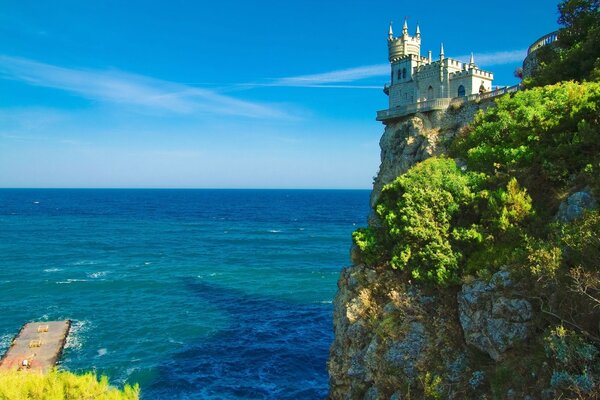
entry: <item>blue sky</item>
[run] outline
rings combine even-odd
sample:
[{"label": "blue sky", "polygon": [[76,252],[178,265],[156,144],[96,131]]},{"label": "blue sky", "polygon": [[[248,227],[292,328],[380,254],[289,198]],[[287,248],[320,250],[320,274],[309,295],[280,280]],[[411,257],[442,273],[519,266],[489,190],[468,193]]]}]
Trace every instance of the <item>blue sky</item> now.
[{"label": "blue sky", "polygon": [[314,0],[290,1],[179,1],[61,1],[0,0],[0,187],[267,188],[370,188],[379,164],[379,140],[384,128],[375,118],[375,111],[386,108],[387,98],[381,89],[388,77],[386,37],[389,21],[394,21],[398,32],[406,16],[411,34],[419,21],[422,35],[422,54],[431,49],[436,56],[443,41],[446,57],[465,58],[474,51],[476,64],[495,73],[494,85],[510,85],[517,82],[513,75],[529,44],[558,27],[555,0],[459,2],[429,1],[427,8],[414,1],[336,1]]}]

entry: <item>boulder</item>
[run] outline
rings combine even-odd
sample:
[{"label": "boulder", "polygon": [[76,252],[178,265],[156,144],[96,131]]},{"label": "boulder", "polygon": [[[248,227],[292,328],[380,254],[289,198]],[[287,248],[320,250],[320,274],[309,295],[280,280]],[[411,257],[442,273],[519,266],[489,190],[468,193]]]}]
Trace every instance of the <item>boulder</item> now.
[{"label": "boulder", "polygon": [[500,271],[494,275],[488,283],[479,279],[469,284],[463,285],[457,296],[460,322],[466,343],[473,346],[486,353],[496,361],[500,360],[503,353],[509,349],[515,342],[523,340],[528,336],[530,322],[532,318],[532,307],[529,301],[519,297],[519,293],[513,288],[513,284],[507,271]]}]

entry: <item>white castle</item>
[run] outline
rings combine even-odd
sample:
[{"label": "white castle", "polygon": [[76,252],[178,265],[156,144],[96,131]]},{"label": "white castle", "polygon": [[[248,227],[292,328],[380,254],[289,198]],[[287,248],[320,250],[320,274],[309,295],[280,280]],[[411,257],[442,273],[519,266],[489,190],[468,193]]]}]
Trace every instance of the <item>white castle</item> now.
[{"label": "white castle", "polygon": [[385,85],[384,91],[389,97],[389,109],[378,113],[378,120],[383,120],[416,112],[443,108],[447,107],[453,98],[462,98],[486,93],[492,91],[493,74],[478,68],[475,64],[473,55],[468,63],[445,57],[442,43],[438,60],[433,60],[431,50],[426,58],[420,55],[421,36],[420,29],[417,24],[415,36],[410,36],[408,32],[408,24],[405,19],[401,36],[395,37],[390,23],[388,38],[389,59],[391,66],[391,80],[389,85]]}]

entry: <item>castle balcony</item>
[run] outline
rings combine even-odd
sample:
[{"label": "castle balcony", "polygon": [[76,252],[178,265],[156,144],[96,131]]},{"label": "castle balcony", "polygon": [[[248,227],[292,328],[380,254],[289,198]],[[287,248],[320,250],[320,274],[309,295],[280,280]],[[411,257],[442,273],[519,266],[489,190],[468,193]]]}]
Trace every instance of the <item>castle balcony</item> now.
[{"label": "castle balcony", "polygon": [[508,87],[501,88],[488,92],[468,95],[468,96],[452,98],[442,98],[419,102],[402,106],[398,106],[391,109],[383,110],[377,112],[377,121],[386,121],[421,112],[444,110],[448,109],[450,105],[460,105],[468,102],[472,102],[495,98],[507,94],[516,93],[520,88],[519,84]]},{"label": "castle balcony", "polygon": [[558,39],[558,31],[556,31],[545,35],[540,38],[530,46],[529,47],[527,51],[527,55],[529,55],[535,51],[542,47],[553,43],[557,41]]},{"label": "castle balcony", "polygon": [[448,98],[440,98],[442,99],[437,99],[399,106],[390,109],[378,111],[376,120],[380,121],[384,121],[401,117],[419,112],[439,110],[444,110],[448,108],[452,99]]}]

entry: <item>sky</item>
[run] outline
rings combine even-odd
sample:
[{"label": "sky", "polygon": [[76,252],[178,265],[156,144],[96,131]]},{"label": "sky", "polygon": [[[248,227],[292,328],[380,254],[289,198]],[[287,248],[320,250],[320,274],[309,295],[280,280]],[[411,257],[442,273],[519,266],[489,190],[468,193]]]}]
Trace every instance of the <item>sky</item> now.
[{"label": "sky", "polygon": [[389,76],[386,39],[390,20],[398,33],[406,17],[411,35],[419,22],[422,38],[421,54],[432,50],[435,58],[443,41],[446,56],[467,61],[472,51],[478,66],[495,74],[494,85],[512,85],[518,82],[512,72],[520,65],[529,45],[541,36],[558,28],[555,0],[455,2],[432,0],[427,2],[376,0],[311,0],[289,1],[273,0],[63,1],[0,0],[0,188],[370,188],[379,165],[379,142],[384,126],[375,120],[376,111],[387,108],[387,96],[381,91]]}]

